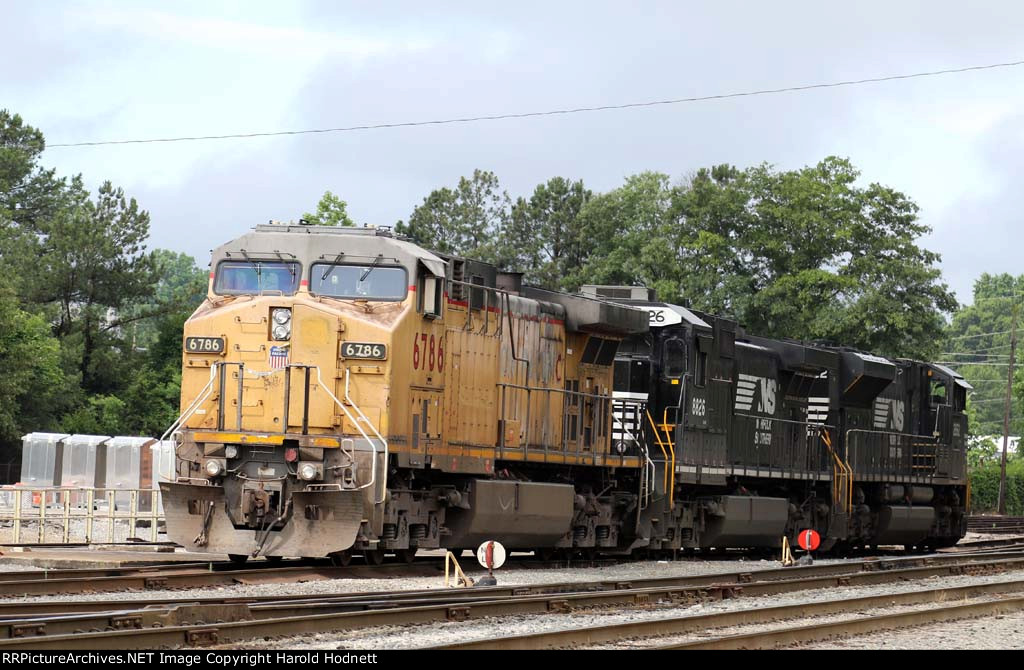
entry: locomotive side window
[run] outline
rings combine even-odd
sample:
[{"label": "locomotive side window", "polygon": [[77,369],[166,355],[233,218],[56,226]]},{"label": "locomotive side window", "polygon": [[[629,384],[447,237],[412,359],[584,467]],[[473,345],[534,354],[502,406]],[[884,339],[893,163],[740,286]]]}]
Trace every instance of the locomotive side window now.
[{"label": "locomotive side window", "polygon": [[435,319],[441,316],[441,300],[443,293],[442,285],[443,278],[431,276],[426,274],[421,276],[419,289],[418,304],[418,310],[422,312],[425,318]]},{"label": "locomotive side window", "polygon": [[686,349],[685,344],[682,340],[674,339],[666,341],[663,356],[663,363],[664,375],[669,378],[676,378],[680,377],[684,374],[686,366]]},{"label": "locomotive side window", "polygon": [[933,380],[930,385],[930,394],[931,406],[934,407],[947,404],[947,389],[945,381],[935,381]]},{"label": "locomotive side window", "polygon": [[954,388],[954,411],[963,411],[966,405],[967,389],[958,383]]},{"label": "locomotive side window", "polygon": [[301,274],[300,266],[297,262],[261,261],[226,261],[218,264],[215,275],[214,292],[219,295],[249,295],[267,292],[282,295],[293,295],[298,288]]},{"label": "locomotive side window", "polygon": [[402,267],[373,265],[339,265],[323,263],[317,263],[312,265],[310,284],[310,292],[315,295],[339,298],[390,301],[399,301],[405,298],[408,290],[406,270]]},{"label": "locomotive side window", "polygon": [[695,375],[694,382],[696,386],[701,387],[706,386],[707,376],[707,366],[708,354],[702,351],[698,351],[696,355]]},{"label": "locomotive side window", "polygon": [[707,379],[708,357],[712,341],[710,337],[699,336],[697,340],[697,350],[695,356],[694,383],[698,387],[706,387]]}]

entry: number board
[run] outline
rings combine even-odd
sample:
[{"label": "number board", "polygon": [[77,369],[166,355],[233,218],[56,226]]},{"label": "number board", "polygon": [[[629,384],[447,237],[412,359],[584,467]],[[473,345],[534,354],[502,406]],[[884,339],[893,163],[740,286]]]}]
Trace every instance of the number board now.
[{"label": "number board", "polygon": [[682,317],[678,312],[666,307],[649,306],[645,307],[649,314],[649,325],[652,327],[658,327],[678,324],[682,322]]},{"label": "number board", "polygon": [[343,342],[341,349],[341,356],[344,358],[349,358],[379,360],[385,360],[387,357],[387,346],[384,344],[375,343]]},{"label": "number board", "polygon": [[190,353],[212,353],[219,354],[225,352],[225,342],[224,338],[218,337],[185,337],[184,350]]}]

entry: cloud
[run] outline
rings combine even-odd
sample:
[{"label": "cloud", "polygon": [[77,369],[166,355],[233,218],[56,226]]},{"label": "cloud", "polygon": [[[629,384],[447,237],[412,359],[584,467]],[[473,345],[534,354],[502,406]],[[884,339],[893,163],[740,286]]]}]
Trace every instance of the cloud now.
[{"label": "cloud", "polygon": [[[807,2],[786,4],[653,2],[627,6],[609,2],[448,5],[401,2],[356,9],[340,2],[209,5],[185,2],[155,10],[117,1],[57,12],[18,4],[0,32],[0,57],[23,64],[1,82],[2,99],[56,141],[329,127],[535,110],[742,91],[1001,61],[1017,58],[1024,8],[921,1],[899,3],[869,2],[846,6]],[[1020,174],[1020,142],[1003,141],[1016,130],[1010,117],[1024,100],[1019,71],[1003,70],[831,90],[625,111],[485,123],[256,140],[48,151],[45,158],[66,173],[81,172],[93,183],[111,177],[153,213],[153,243],[205,257],[208,249],[268,218],[297,218],[328,188],[344,198],[357,221],[388,224],[405,217],[431,191],[479,168],[494,170],[512,195],[524,195],[552,175],[580,178],[595,191],[613,188],[628,174],[651,169],[679,176],[703,166],[725,162],[746,166],[767,161],[786,169],[814,163],[830,153],[849,157],[866,178],[901,189],[922,206],[922,220],[935,228],[926,245],[944,254],[943,269],[963,300],[974,275],[1009,267],[1016,195],[1009,175]]]},{"label": "cloud", "polygon": [[360,59],[384,53],[403,51],[413,52],[431,47],[429,40],[364,36],[352,31],[324,31],[312,28],[272,25],[244,20],[188,15],[158,10],[120,7],[76,9],[77,17],[84,23],[100,30],[110,30],[129,33],[160,42],[187,43],[208,49],[263,56],[275,52],[286,58],[338,56]]}]

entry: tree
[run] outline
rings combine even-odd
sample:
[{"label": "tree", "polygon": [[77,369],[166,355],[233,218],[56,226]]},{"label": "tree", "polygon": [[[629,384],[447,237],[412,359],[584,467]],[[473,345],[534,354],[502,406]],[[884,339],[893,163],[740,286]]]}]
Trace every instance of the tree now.
[{"label": "tree", "polygon": [[700,170],[688,180],[672,188],[666,175],[646,172],[629,178],[623,187],[594,198],[581,213],[590,237],[597,237],[599,246],[580,274],[580,279],[600,282],[641,283],[655,287],[663,300],[689,302],[698,309],[737,318],[753,333],[763,336],[832,341],[886,355],[926,358],[935,353],[944,327],[943,315],[958,306],[936,267],[938,255],[917,246],[917,240],[931,229],[917,221],[917,206],[903,194],[882,185],[856,186],[859,173],[847,160],[831,157],[814,166],[780,173],[767,164],[741,171],[726,165]]},{"label": "tree", "polygon": [[106,182],[100,187],[95,201],[90,199],[77,177],[68,188],[60,208],[54,217],[39,224],[36,257],[30,268],[24,268],[23,276],[30,279],[25,289],[29,302],[48,308],[57,337],[74,340],[80,355],[78,367],[84,388],[93,392],[104,392],[119,384],[115,374],[123,360],[124,349],[112,349],[109,345],[120,338],[120,311],[152,296],[157,278],[157,258],[144,250],[149,227],[149,215],[119,189]]},{"label": "tree", "polygon": [[[971,400],[976,415],[970,417],[968,429],[974,435],[1002,435],[1014,301],[1020,305],[1024,290],[1024,275],[1016,277],[1005,273],[995,275],[984,273],[974,282],[972,303],[957,311],[947,329],[941,358],[961,373],[975,388]],[[1012,400],[1011,435],[1020,435],[1024,424],[1024,380],[1019,374],[1014,383]],[[1024,347],[1019,344],[1024,338],[1024,318],[1018,326],[1017,362],[1021,361]]]},{"label": "tree", "polygon": [[674,248],[669,240],[672,225],[671,210],[673,192],[668,175],[654,172],[644,172],[627,178],[623,186],[591,198],[580,211],[578,225],[587,248],[579,255],[579,264],[568,272],[565,280],[570,287],[586,283],[654,286],[662,300],[677,299],[680,268],[674,265]]},{"label": "tree", "polygon": [[23,433],[39,429],[52,421],[52,401],[59,392],[62,384],[59,344],[43,318],[22,310],[10,290],[0,290],[0,370],[4,370],[0,378],[0,443],[12,444],[17,442]]},{"label": "tree", "polygon": [[10,232],[14,226],[30,226],[52,214],[56,196],[62,182],[56,178],[54,170],[45,170],[38,165],[38,160],[45,147],[44,135],[37,129],[26,124],[19,115],[0,108],[0,230]]},{"label": "tree", "polygon": [[462,177],[455,189],[443,188],[434,191],[412,212],[407,223],[400,221],[396,224],[396,233],[409,237],[416,243],[442,253],[462,255],[476,259],[490,261],[497,260],[499,246],[496,241],[500,237],[508,219],[511,204],[508,194],[501,190],[495,173],[476,169],[470,179]]},{"label": "tree", "polygon": [[162,322],[167,316],[180,317],[182,323],[199,305],[206,296],[208,285],[208,273],[198,267],[194,259],[187,254],[158,248],[153,251],[157,280],[151,297],[121,310],[115,320],[133,349],[146,350],[157,341]]},{"label": "tree", "polygon": [[312,225],[331,226],[355,226],[354,222],[347,213],[347,202],[341,199],[329,190],[324,193],[319,202],[316,214],[308,213],[304,214],[302,218]]},{"label": "tree", "polygon": [[498,244],[496,259],[502,266],[524,273],[524,280],[528,283],[554,290],[567,288],[564,280],[572,274],[588,256],[593,245],[582,233],[579,213],[594,194],[585,188],[582,181],[571,181],[561,177],[555,177],[537,186],[529,200],[519,197],[512,207]]}]

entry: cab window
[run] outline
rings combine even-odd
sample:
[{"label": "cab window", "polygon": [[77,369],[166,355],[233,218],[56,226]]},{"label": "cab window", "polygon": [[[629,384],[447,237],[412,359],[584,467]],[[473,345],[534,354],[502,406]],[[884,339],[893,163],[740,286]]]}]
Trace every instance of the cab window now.
[{"label": "cab window", "polygon": [[420,279],[418,293],[418,310],[423,313],[424,317],[434,319],[439,318],[441,314],[441,303],[443,292],[443,286],[444,278],[423,274]]},{"label": "cab window", "polygon": [[679,378],[684,374],[686,365],[686,349],[685,344],[682,340],[676,339],[670,339],[665,344],[663,359],[663,367],[665,376],[669,378]]},{"label": "cab window", "polygon": [[400,301],[405,298],[408,290],[406,269],[402,267],[376,265],[372,264],[358,265],[343,265],[324,263],[314,263],[311,269],[310,292],[315,295],[338,298],[389,301]]},{"label": "cab window", "polygon": [[945,382],[933,380],[930,384],[930,403],[932,407],[935,407],[947,404],[947,387]]},{"label": "cab window", "polygon": [[252,260],[254,261],[226,261],[218,264],[215,275],[214,292],[219,295],[255,295],[265,293],[292,295],[298,290],[301,272],[299,262],[266,261]]}]

